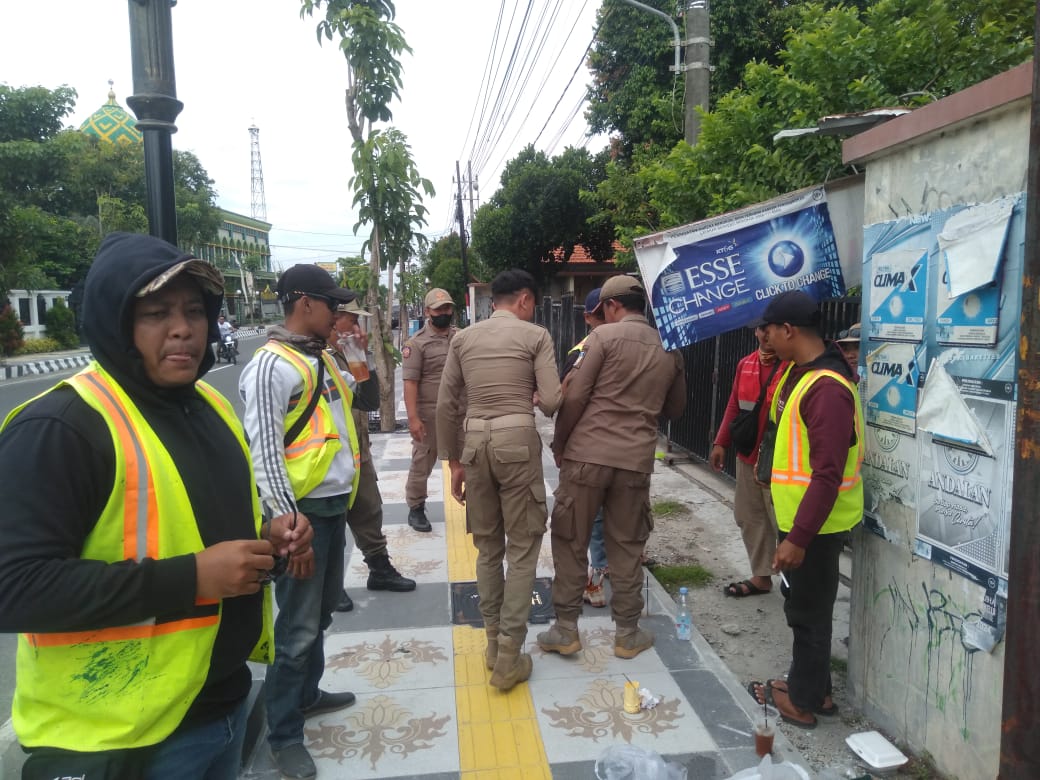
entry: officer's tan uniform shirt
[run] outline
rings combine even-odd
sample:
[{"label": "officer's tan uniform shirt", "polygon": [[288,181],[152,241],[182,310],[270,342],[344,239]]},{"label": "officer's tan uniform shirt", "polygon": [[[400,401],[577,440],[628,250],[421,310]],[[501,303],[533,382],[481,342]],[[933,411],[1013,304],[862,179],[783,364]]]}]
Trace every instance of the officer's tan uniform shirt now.
[{"label": "officer's tan uniform shirt", "polygon": [[539,407],[545,415],[552,415],[560,405],[561,393],[551,338],[544,328],[521,320],[508,311],[498,310],[488,319],[477,323],[458,333],[452,341],[442,377],[437,410],[437,422],[440,446],[440,458],[459,460],[462,446],[450,432],[458,430],[464,413],[470,418],[489,419],[512,414],[533,414],[533,392],[537,387],[540,398]]},{"label": "officer's tan uniform shirt", "polygon": [[556,423],[553,451],[567,459],[645,473],[653,473],[659,415],[678,418],[686,404],[686,386],[682,355],[678,352],[668,353],[662,348],[659,335],[642,315],[628,314],[619,322],[600,325],[589,335],[583,356],[572,370],[568,388]]},{"label": "officer's tan uniform shirt", "polygon": [[434,416],[441,376],[447,356],[450,342],[457,332],[453,326],[444,334],[438,333],[427,323],[406,342],[402,354],[402,378],[418,382],[418,405],[421,418],[432,420]]}]

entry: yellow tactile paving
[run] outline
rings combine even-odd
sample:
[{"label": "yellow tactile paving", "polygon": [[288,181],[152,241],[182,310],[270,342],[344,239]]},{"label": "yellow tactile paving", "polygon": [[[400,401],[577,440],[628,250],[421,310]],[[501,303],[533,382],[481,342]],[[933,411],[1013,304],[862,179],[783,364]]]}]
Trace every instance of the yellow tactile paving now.
[{"label": "yellow tactile paving", "polygon": [[449,582],[459,582],[474,581],[476,577],[475,568],[477,552],[466,532],[464,507],[451,497],[450,472],[446,462],[441,462],[442,467],[444,506],[446,530],[448,574]]},{"label": "yellow tactile paving", "polygon": [[[453,626],[453,635],[456,708],[461,779],[469,780],[551,780],[551,772],[542,742],[529,687],[524,682],[505,694],[488,685],[490,674],[484,663],[486,641],[484,631],[468,626]],[[450,582],[475,580],[476,551],[465,531],[464,508],[451,498],[449,471],[444,467],[446,534]]]}]

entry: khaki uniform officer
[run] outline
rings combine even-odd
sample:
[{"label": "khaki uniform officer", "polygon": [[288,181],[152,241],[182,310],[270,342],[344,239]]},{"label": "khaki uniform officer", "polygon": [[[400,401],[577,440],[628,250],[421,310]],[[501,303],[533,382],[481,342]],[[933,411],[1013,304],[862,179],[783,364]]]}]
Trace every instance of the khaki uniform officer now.
[{"label": "khaki uniform officer", "polygon": [[419,532],[430,532],[432,528],[426,515],[427,482],[437,458],[437,433],[435,421],[438,390],[450,342],[457,330],[450,324],[454,309],[454,303],[449,293],[441,288],[434,288],[427,293],[424,301],[427,324],[406,342],[402,351],[403,359],[402,372],[404,387],[404,398],[413,447],[411,464],[405,487],[406,501],[409,507],[408,524]]},{"label": "khaki uniform officer", "polygon": [[635,277],[614,276],[602,286],[601,297],[606,322],[590,334],[583,355],[570,374],[552,445],[558,464],[562,464],[552,517],[552,548],[555,571],[553,601],[558,620],[550,630],[537,636],[541,649],[568,655],[582,649],[577,627],[586,580],[588,548],[593,520],[600,505],[604,506],[604,535],[611,572],[611,609],[616,628],[614,654],[629,659],[653,645],[654,636],[637,625],[643,606],[640,557],[652,526],[649,504],[649,485],[653,468],[659,416],[678,417],[686,405],[686,383],[681,353],[665,353],[658,334],[643,315],[646,294]]},{"label": "khaki uniform officer", "polygon": [[[531,323],[536,303],[534,280],[528,272],[512,268],[499,274],[491,283],[495,311],[490,318],[461,331],[452,342],[439,391],[437,411],[441,458],[449,460],[454,498],[467,501],[467,528],[478,551],[476,570],[480,607],[488,637],[487,667],[494,670],[489,684],[505,691],[530,677],[531,657],[523,652],[536,565],[547,518],[541,455],[542,445],[534,423],[533,398],[537,392],[539,408],[549,416],[559,407],[561,393],[551,339],[546,330]],[[454,433],[462,416],[461,399],[467,403],[464,446],[460,448]],[[507,563],[507,574],[503,576],[503,557]]]}]

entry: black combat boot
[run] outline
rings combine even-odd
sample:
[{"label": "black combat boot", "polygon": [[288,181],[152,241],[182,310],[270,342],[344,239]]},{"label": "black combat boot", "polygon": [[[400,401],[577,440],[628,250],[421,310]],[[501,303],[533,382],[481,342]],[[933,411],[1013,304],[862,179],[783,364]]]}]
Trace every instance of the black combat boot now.
[{"label": "black combat boot", "polygon": [[426,515],[425,508],[425,504],[422,504],[409,510],[408,519],[408,524],[415,530],[421,532],[428,532],[432,531],[432,527]]},{"label": "black combat boot", "polygon": [[367,589],[372,591],[381,590],[396,592],[405,592],[414,591],[416,587],[416,582],[401,575],[390,562],[388,555],[383,553],[365,560],[370,570],[367,582]]}]

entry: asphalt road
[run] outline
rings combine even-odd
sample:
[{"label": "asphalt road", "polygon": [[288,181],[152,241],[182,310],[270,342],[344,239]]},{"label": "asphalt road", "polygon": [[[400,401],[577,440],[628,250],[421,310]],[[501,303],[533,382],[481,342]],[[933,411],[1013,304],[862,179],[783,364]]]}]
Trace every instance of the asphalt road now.
[{"label": "asphalt road", "polygon": [[[74,373],[74,369],[40,376],[0,381],[0,422],[4,419],[11,409],[46,390],[61,379]],[[242,338],[240,342],[240,356],[238,365],[218,364],[206,376],[206,380],[230,400],[241,418],[244,408],[237,391],[238,379],[242,369],[256,348],[263,344],[263,337]],[[16,636],[12,634],[0,634],[0,724],[5,724],[9,721],[15,681]]]}]

